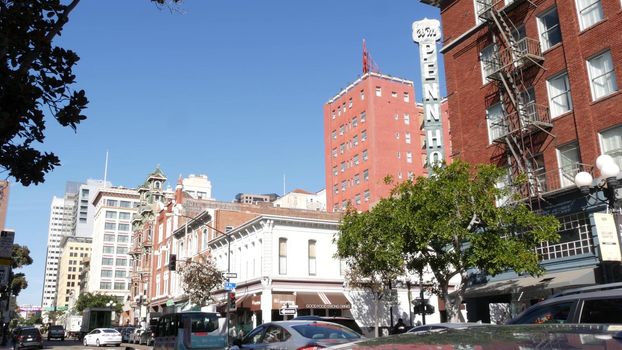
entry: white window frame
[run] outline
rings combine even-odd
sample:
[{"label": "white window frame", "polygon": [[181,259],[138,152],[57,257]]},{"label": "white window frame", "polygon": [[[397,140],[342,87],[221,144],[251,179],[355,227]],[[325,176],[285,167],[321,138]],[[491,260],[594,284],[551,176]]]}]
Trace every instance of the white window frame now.
[{"label": "white window frame", "polygon": [[[622,169],[622,124],[618,124],[618,125],[599,132],[599,142],[600,146],[601,154],[607,154],[613,157],[617,165]],[[620,140],[615,140],[607,141],[607,145],[605,142],[605,138],[603,134],[611,134],[605,137],[614,137]],[[620,146],[612,149],[611,146],[615,147],[617,142]]]},{"label": "white window frame", "polygon": [[[567,72],[562,72],[548,79],[547,80],[547,89],[549,106],[550,114],[551,118],[554,118],[570,111],[572,111],[573,107],[571,89]],[[561,93],[556,94],[552,96],[555,92],[551,91],[552,86],[551,82],[560,78],[564,78],[567,90]],[[554,106],[562,106],[557,104],[554,104],[554,100],[563,96],[566,96],[568,107],[567,105],[567,110],[559,110]]]},{"label": "white window frame", "polygon": [[[575,0],[575,2],[580,29],[582,31],[587,29],[591,27],[604,20],[604,16],[603,11],[602,4],[600,0]],[[597,14],[592,18],[588,17],[593,14]]]},{"label": "white window frame", "polygon": [[[494,140],[507,134],[507,129],[505,130],[505,134],[501,135],[496,128],[501,130],[504,126],[493,126],[492,123],[497,120],[505,118],[503,106],[501,102],[499,102],[492,105],[486,109],[486,115],[487,127],[489,139],[489,144],[492,144]],[[492,115],[491,111],[498,111],[498,119],[496,114]]]},{"label": "white window frame", "polygon": [[474,9],[475,23],[476,26],[484,22],[483,21],[479,16],[479,13],[482,9],[480,3],[479,5],[478,0],[473,0]]},{"label": "white window frame", "polygon": [[[591,92],[593,101],[595,101],[615,93],[618,89],[614,64],[611,54],[611,50],[607,50],[590,58],[586,61],[588,73]],[[593,63],[602,59],[605,59],[600,62],[605,66],[608,65],[612,68],[604,73],[600,73],[595,72],[595,66]],[[595,86],[595,81],[604,77],[605,83],[601,84],[608,89],[606,91],[603,87],[603,92],[598,92]]]},{"label": "white window frame", "polygon": [[484,85],[490,82],[491,80],[486,77],[492,73],[494,72],[492,70],[488,71],[487,70],[485,64],[485,60],[484,58],[490,55],[494,57],[497,51],[495,43],[492,43],[481,50],[479,54],[480,60],[480,65],[482,78],[482,82]]},{"label": "white window frame", "polygon": [[[579,170],[578,165],[580,161],[580,155],[578,142],[574,141],[556,148],[556,152],[558,165],[559,168],[560,188],[575,186],[574,181],[574,177]],[[575,150],[574,155],[576,155],[576,159],[573,164],[563,164],[563,155],[569,153],[573,150]]]},{"label": "white window frame", "polygon": [[[537,20],[539,37],[539,41],[541,46],[542,53],[543,52],[557,45],[559,43],[551,44],[547,34],[552,31],[553,28],[546,28],[543,23],[542,18],[554,11],[557,15],[558,20],[557,27],[558,29],[560,25],[559,22],[559,15],[557,11],[557,7],[554,7],[537,16]],[[546,34],[546,40],[543,39]],[[560,41],[561,42],[564,40],[561,38]],[[561,34],[560,32],[560,38]]]}]

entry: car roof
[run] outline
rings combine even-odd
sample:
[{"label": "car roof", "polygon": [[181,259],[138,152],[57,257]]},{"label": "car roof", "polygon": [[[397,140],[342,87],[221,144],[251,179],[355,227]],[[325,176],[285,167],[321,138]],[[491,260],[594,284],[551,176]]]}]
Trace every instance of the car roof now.
[{"label": "car roof", "polygon": [[575,288],[564,290],[553,295],[551,298],[555,298],[568,295],[573,295],[586,293],[593,292],[605,291],[607,290],[618,289],[622,290],[622,282],[615,282],[617,283],[599,284],[583,287]]}]

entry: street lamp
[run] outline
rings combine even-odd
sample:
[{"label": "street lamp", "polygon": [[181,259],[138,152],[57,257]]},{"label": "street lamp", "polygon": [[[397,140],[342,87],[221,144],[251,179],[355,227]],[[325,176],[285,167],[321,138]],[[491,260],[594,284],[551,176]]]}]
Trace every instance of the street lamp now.
[{"label": "street lamp", "polygon": [[596,167],[600,170],[601,176],[598,182],[594,185],[592,176],[590,173],[583,171],[576,174],[574,181],[576,185],[580,190],[582,194],[587,195],[597,191],[602,191],[607,201],[608,209],[616,210],[616,189],[618,188],[619,184],[617,177],[620,173],[620,169],[611,156],[607,155],[600,155],[596,160]]},{"label": "street lamp", "polygon": [[106,304],[106,307],[110,308],[112,313],[112,319],[110,320],[114,321],[115,319],[116,311],[115,309],[117,305],[117,303],[111,300]]}]

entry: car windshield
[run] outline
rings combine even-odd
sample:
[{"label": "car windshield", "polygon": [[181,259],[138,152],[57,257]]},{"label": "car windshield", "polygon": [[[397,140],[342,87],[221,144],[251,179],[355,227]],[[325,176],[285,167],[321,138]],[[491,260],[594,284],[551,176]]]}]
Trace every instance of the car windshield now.
[{"label": "car windshield", "polygon": [[119,333],[119,332],[113,329],[104,329],[103,332],[106,333]]},{"label": "car windshield", "polygon": [[360,338],[360,335],[353,331],[345,327],[335,324],[314,322],[312,323],[291,326],[291,327],[305,338],[316,339],[356,339]]},{"label": "car windshield", "polygon": [[195,333],[200,332],[212,332],[218,328],[218,318],[216,314],[201,314],[199,315],[195,315],[189,316],[191,324],[191,332]]},{"label": "car windshield", "polygon": [[39,331],[36,329],[26,329],[21,333],[24,335],[40,335]]}]

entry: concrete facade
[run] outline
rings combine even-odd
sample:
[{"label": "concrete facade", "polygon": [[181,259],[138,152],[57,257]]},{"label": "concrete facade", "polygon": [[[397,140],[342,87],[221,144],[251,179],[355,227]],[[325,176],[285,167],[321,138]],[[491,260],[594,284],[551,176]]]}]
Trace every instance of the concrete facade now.
[{"label": "concrete facade", "polygon": [[74,303],[80,293],[80,274],[84,268],[84,261],[90,257],[92,239],[89,237],[77,237],[69,236],[63,238],[60,245],[61,249],[61,254],[59,260],[56,304],[57,308],[62,307],[69,309],[72,305],[72,299]]}]

